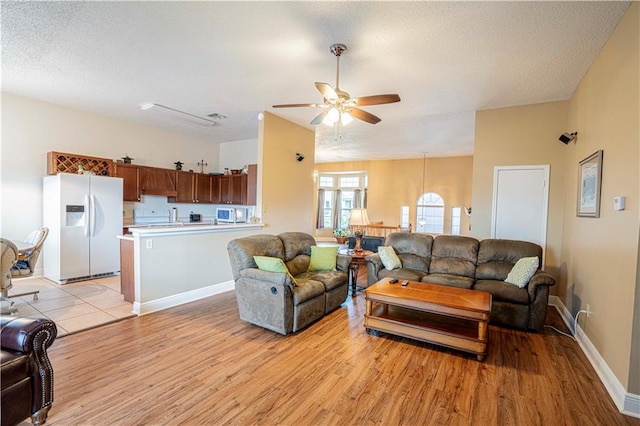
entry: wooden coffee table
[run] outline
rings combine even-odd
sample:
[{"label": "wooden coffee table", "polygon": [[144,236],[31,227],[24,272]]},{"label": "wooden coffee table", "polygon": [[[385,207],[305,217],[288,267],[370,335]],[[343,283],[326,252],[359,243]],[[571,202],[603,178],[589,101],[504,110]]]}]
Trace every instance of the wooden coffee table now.
[{"label": "wooden coffee table", "polygon": [[389,277],[379,281],[366,289],[366,309],[364,325],[367,331],[376,330],[452,348],[476,354],[480,362],[486,357],[488,346],[488,326],[492,300],[491,293],[412,281],[405,287],[401,285],[402,279],[394,284],[389,283]]}]

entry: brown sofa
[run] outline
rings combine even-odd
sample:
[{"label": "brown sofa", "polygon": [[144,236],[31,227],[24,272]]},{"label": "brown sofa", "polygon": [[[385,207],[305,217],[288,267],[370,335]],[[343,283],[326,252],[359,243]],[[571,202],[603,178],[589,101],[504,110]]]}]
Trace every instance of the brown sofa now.
[{"label": "brown sofa", "polygon": [[57,329],[54,322],[44,319],[19,318],[2,315],[0,319],[0,341],[1,345],[0,356],[1,405],[1,426],[8,426],[18,424],[29,417],[33,425],[40,425],[45,423],[47,415],[53,401],[53,369],[47,355],[47,348],[51,346],[57,335]]},{"label": "brown sofa", "polygon": [[516,262],[521,258],[537,256],[541,265],[542,249],[539,245],[530,242],[498,239],[487,239],[480,241],[470,237],[443,235],[435,237],[425,234],[393,233],[386,237],[385,246],[392,246],[402,263],[402,268],[390,270],[385,269],[378,254],[367,256],[369,285],[385,277],[391,277],[470,289],[483,290],[492,294],[491,323],[527,330],[540,331],[544,324],[548,303],[549,287],[555,284],[555,279],[539,268],[523,289],[504,281]]},{"label": "brown sofa", "polygon": [[[237,302],[241,319],[254,324],[285,335],[298,331],[337,308],[346,300],[348,293],[348,268],[351,260],[351,256],[337,255],[337,271],[308,271],[310,260],[311,246],[316,245],[315,239],[309,234],[298,232],[288,232],[277,235],[255,235],[230,241],[227,247],[234,277]],[[270,272],[258,269],[253,256],[262,256],[277,257],[283,260],[298,285],[295,287],[286,273]]]}]

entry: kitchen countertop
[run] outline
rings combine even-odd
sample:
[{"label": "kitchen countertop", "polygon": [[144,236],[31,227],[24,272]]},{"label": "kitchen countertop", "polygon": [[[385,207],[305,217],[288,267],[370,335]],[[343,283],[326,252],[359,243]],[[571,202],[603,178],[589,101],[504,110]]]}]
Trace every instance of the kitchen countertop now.
[{"label": "kitchen countertop", "polygon": [[[222,224],[198,223],[188,223],[161,225],[156,224],[154,225],[132,225],[128,226],[133,236],[144,236],[168,234],[190,233],[207,232],[217,232],[251,228],[260,229],[265,225],[261,223]],[[127,235],[122,238],[128,237]]]}]

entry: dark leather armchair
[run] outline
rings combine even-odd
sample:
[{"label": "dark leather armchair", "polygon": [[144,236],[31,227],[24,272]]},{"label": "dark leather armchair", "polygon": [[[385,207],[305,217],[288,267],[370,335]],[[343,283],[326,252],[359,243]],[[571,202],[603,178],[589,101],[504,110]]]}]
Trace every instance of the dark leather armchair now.
[{"label": "dark leather armchair", "polygon": [[45,423],[47,415],[53,401],[53,369],[47,354],[47,348],[51,346],[57,335],[57,328],[53,321],[44,319],[18,318],[4,315],[0,317],[0,366],[1,400],[0,405],[2,426],[13,426],[30,417],[32,425],[41,425]]}]

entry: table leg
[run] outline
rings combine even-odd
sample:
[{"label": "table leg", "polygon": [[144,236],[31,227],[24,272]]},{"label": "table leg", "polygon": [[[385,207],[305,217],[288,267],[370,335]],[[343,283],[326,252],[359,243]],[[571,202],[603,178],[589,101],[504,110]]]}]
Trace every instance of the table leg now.
[{"label": "table leg", "polygon": [[[486,352],[487,344],[488,321],[480,321],[478,324],[478,339],[479,341],[484,343],[483,346]],[[477,356],[477,360],[479,361],[483,361],[486,355],[482,354],[478,354]]]},{"label": "table leg", "polygon": [[359,269],[359,265],[357,264],[351,264],[349,267],[351,286],[351,292],[352,297],[356,297],[357,284],[357,280]]}]

